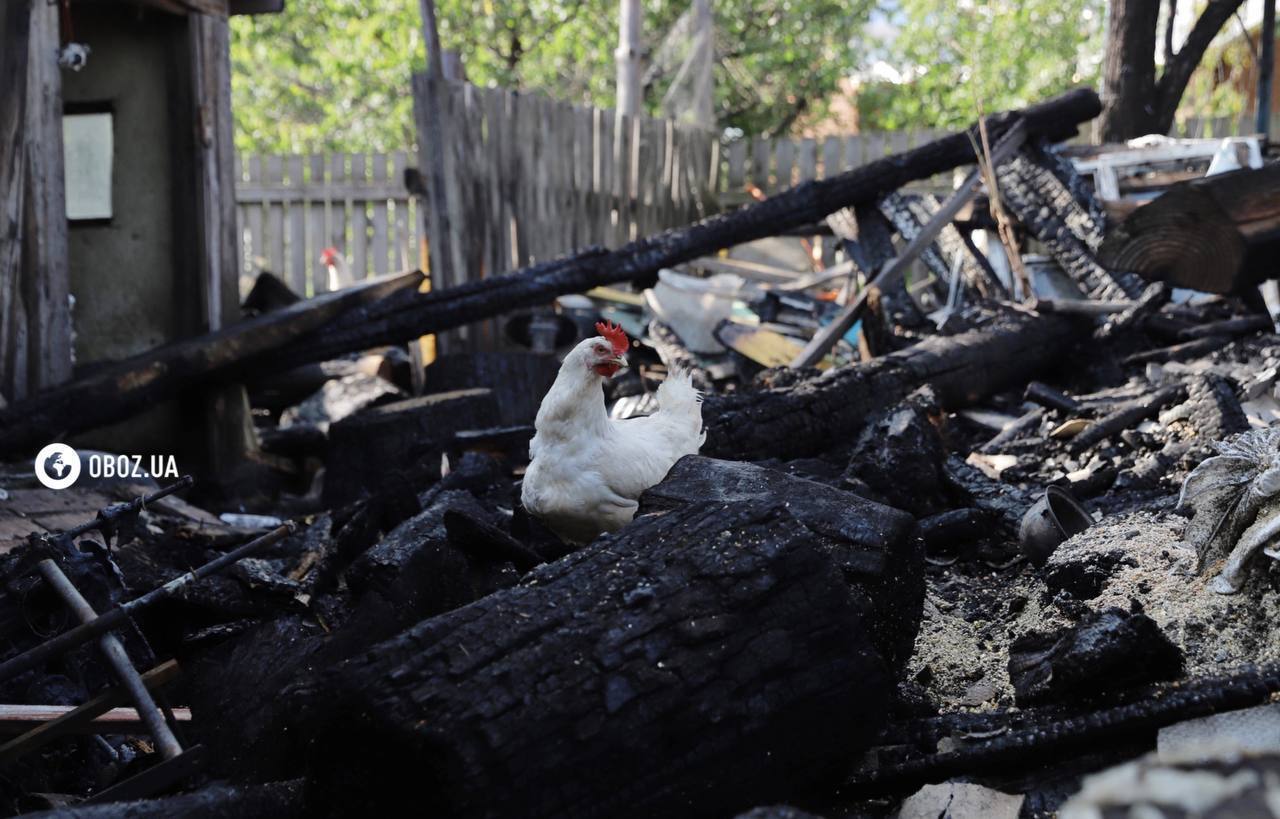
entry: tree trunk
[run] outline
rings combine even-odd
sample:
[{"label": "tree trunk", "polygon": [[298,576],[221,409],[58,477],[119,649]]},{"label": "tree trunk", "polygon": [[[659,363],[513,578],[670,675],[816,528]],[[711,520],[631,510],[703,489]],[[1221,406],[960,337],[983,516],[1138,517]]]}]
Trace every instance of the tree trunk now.
[{"label": "tree trunk", "polygon": [[1107,38],[1108,47],[1104,62],[1104,108],[1100,128],[1100,137],[1103,142],[1120,142],[1148,134],[1166,134],[1171,130],[1177,108],[1191,76],[1216,34],[1242,4],[1243,0],[1210,0],[1178,52],[1167,59],[1162,73],[1157,80],[1155,58],[1160,0],[1111,0]]},{"label": "tree trunk", "polygon": [[822,537],[794,521],[783,502],[774,500],[701,504],[643,518],[571,556],[533,571],[522,584],[415,626],[286,694],[282,701],[299,706],[290,734],[311,737],[310,794],[335,815],[397,813],[411,803],[420,814],[465,817],[553,817],[722,816],[808,790],[839,775],[883,725],[894,683],[867,633],[874,608],[863,588],[849,585]]},{"label": "tree trunk", "polygon": [[897,403],[922,384],[932,385],[945,409],[957,408],[998,390],[1018,385],[1037,376],[1062,359],[1063,346],[1084,333],[1084,326],[1060,317],[1008,313],[977,329],[951,337],[933,336],[915,345],[859,365],[848,366],[792,386],[707,397],[703,410],[708,436],[702,452],[713,456],[746,459],[777,457],[793,458],[811,454],[858,434],[866,418]]}]

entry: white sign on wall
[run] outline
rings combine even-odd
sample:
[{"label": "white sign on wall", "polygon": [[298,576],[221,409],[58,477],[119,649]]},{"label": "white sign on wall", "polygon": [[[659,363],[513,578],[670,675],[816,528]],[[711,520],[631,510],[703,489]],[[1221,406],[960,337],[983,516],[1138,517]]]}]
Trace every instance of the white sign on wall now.
[{"label": "white sign on wall", "polygon": [[113,118],[110,112],[63,115],[66,214],[69,220],[110,219],[112,215]]}]

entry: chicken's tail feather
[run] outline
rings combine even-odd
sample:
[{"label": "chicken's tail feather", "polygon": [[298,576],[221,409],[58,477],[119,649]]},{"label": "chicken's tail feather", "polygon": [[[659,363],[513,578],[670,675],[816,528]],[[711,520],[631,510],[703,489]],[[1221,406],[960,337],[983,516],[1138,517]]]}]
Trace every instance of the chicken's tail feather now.
[{"label": "chicken's tail feather", "polygon": [[670,371],[667,377],[657,388],[658,411],[680,415],[685,414],[701,417],[702,393],[694,387],[690,374],[687,370],[677,368]]}]

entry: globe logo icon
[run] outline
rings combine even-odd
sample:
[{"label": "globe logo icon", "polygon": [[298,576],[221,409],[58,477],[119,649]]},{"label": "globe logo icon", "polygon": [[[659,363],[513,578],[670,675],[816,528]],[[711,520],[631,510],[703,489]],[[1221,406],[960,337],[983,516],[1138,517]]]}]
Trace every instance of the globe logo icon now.
[{"label": "globe logo icon", "polygon": [[71,486],[78,479],[81,469],[81,461],[77,452],[65,443],[53,443],[44,447],[35,458],[34,467],[35,474],[40,483],[49,489],[60,490]]}]

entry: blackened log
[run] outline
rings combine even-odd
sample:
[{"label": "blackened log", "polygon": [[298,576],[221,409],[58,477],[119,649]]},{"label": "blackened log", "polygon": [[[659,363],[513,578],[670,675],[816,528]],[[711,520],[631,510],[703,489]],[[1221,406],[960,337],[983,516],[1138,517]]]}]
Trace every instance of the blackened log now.
[{"label": "blackened log", "polygon": [[1079,402],[1062,392],[1040,381],[1033,381],[1028,384],[1024,392],[1024,399],[1035,403],[1047,408],[1057,410],[1068,415],[1076,415],[1081,413],[1082,407]]},{"label": "blackened log", "polygon": [[1180,331],[1179,337],[1188,340],[1218,335],[1236,336],[1247,335],[1266,330],[1274,330],[1274,322],[1269,314],[1260,314],[1229,319],[1193,326]]},{"label": "blackened log", "polygon": [[[786,229],[816,222],[841,208],[872,202],[914,180],[926,178],[974,161],[975,127],[896,155],[875,161],[827,179],[809,181],[732,212],[712,217],[686,227],[646,237],[609,252],[594,248],[521,271],[417,296],[410,302],[388,310],[375,310],[355,321],[341,321],[315,338],[293,344],[270,358],[271,366],[294,365],[352,350],[399,341],[467,323],[568,292],[580,292],[602,284],[624,281],[713,253],[723,248],[778,234]],[[1021,121],[1026,133],[1057,141],[1075,134],[1077,125],[1096,116],[1101,107],[1094,91],[1081,88],[1037,105],[987,118],[987,130],[995,141]]]},{"label": "blackened log", "polygon": [[844,367],[787,387],[707,397],[702,410],[709,435],[702,451],[713,456],[752,459],[805,456],[854,437],[869,417],[895,404],[921,385],[932,385],[944,409],[955,410],[990,394],[1044,374],[1062,359],[1064,348],[1082,334],[1082,326],[1065,318],[1007,312],[979,328],[953,336],[928,338],[920,343],[866,363]]},{"label": "blackened log", "polygon": [[1187,421],[1196,431],[1197,435],[1208,441],[1218,441],[1250,428],[1238,396],[1236,384],[1224,377],[1209,372],[1191,377],[1188,382]]},{"label": "blackened log", "polygon": [[1150,746],[1158,729],[1182,721],[1264,704],[1280,691],[1280,663],[1245,667],[1224,675],[1153,686],[1138,693],[1131,701],[1082,715],[1046,721],[955,750],[860,771],[847,783],[844,794],[850,798],[909,792],[923,784],[942,782],[957,776],[1000,775],[1040,767],[1048,761],[1083,755],[1118,742],[1140,739]]},{"label": "blackened log", "polygon": [[491,391],[497,408],[499,423],[507,427],[533,423],[542,398],[550,388],[558,373],[560,365],[554,355],[529,351],[508,351],[504,350],[448,354],[441,356],[425,368],[425,392],[436,393],[474,388],[485,388]]},{"label": "blackened log", "polygon": [[1153,417],[1168,405],[1186,398],[1187,392],[1185,385],[1179,383],[1164,387],[1150,394],[1128,402],[1089,425],[1069,442],[1068,449],[1074,453],[1079,453],[1109,437],[1128,429],[1141,421]]},{"label": "blackened log", "polygon": [[844,475],[847,483],[865,485],[891,506],[905,510],[917,518],[926,517],[952,507],[954,502],[943,466],[947,457],[947,449],[939,430],[946,417],[938,405],[936,396],[927,385],[911,393],[903,402],[867,422],[855,443]]},{"label": "blackened log", "polygon": [[26,814],[33,819],[168,819],[175,817],[186,819],[289,819],[308,815],[303,804],[303,783],[298,781],[248,785],[212,784],[191,792],[149,799],[88,805],[68,805],[46,812]]},{"label": "blackened log", "polygon": [[893,684],[867,633],[872,604],[858,587],[851,587],[810,530],[795,523],[781,502],[694,505],[641,519],[532,574],[520,585],[424,622],[296,688],[285,699],[300,706],[290,732],[311,738],[309,794],[334,815],[395,813],[410,803],[423,814],[462,817],[682,817],[724,815],[786,798],[829,781],[884,723]]},{"label": "blackened log", "polygon": [[1018,706],[1074,699],[1106,694],[1147,683],[1175,679],[1183,673],[1183,655],[1152,619],[1143,614],[1131,614],[1115,607],[1089,615],[1073,627],[1053,633],[1029,632],[1018,637],[1009,646],[1008,670]]},{"label": "blackened log", "polygon": [[640,512],[667,511],[693,504],[775,500],[787,504],[788,514],[815,537],[815,541],[832,555],[846,578],[865,589],[874,603],[869,635],[881,654],[895,669],[902,669],[911,654],[922,613],[925,587],[923,547],[914,530],[910,514],[825,485],[754,464],[688,455],[677,462],[662,482],[646,491],[641,498]]},{"label": "blackened log", "polygon": [[[613,251],[592,247],[550,262],[428,293],[403,293],[348,311],[323,327],[284,340],[272,337],[211,360],[198,352],[221,334],[187,342],[187,356],[175,356],[172,345],[132,358],[127,369],[109,368],[113,375],[79,380],[0,412],[0,454],[14,454],[37,448],[54,435],[80,431],[123,419],[195,383],[212,378],[235,379],[248,372],[278,371],[386,344],[398,344],[572,292],[582,292],[599,285],[629,280],[739,244],[817,221],[840,208],[876,200],[906,184],[974,161],[972,128],[823,180],[812,180],[757,203],[685,227],[642,238]],[[987,118],[987,129],[995,140],[1020,122],[1028,133],[1056,140],[1074,136],[1078,124],[1096,116],[1102,108],[1095,92],[1078,88],[1045,103]],[[223,332],[243,332],[249,321]],[[172,357],[179,366],[164,365]]]},{"label": "blackened log", "polygon": [[1046,246],[1050,254],[1090,299],[1108,300],[1137,298],[1145,286],[1141,279],[1131,273],[1106,269],[1098,262],[1095,255],[1102,241],[1103,225],[1092,217],[1077,201],[1065,183],[1055,175],[1042,149],[1029,145],[997,169],[1000,191],[1004,203],[1034,238]]},{"label": "blackened log", "polygon": [[1045,416],[1044,408],[1037,407],[1029,410],[1022,415],[1010,422],[995,435],[980,447],[979,451],[983,453],[994,453],[1031,431],[1039,427]]},{"label": "blackened log", "polygon": [[[118,421],[175,395],[182,388],[204,380],[322,326],[355,305],[414,288],[422,281],[422,273],[413,272],[313,298],[240,322],[210,334],[173,343],[103,367],[89,375],[0,410],[0,453],[14,453],[42,445],[50,438]],[[310,360],[329,360],[328,355]]]},{"label": "blackened log", "polygon": [[454,434],[465,429],[494,426],[498,420],[497,405],[489,389],[467,389],[418,397],[372,407],[338,421],[330,427],[323,501],[327,507],[344,505],[381,491],[390,484],[404,481],[406,471],[425,478],[430,474],[415,467],[435,465],[435,476],[440,474],[441,453],[452,444]]},{"label": "blackened log", "polygon": [[1259,169],[1245,169],[1175,184],[1149,204],[1135,210],[1105,239],[1099,256],[1114,268],[1134,271],[1146,278],[1162,280],[1177,286],[1217,293],[1240,293],[1277,273],[1275,261],[1280,250],[1280,165],[1271,164]]},{"label": "blackened log", "polygon": [[1136,302],[1123,312],[1109,316],[1094,332],[1094,339],[1101,341],[1107,341],[1123,333],[1144,323],[1145,319],[1156,313],[1171,297],[1172,289],[1164,283],[1157,282],[1148,286]]},{"label": "blackened log", "polygon": [[1148,350],[1125,357],[1122,362],[1128,365],[1152,362],[1162,363],[1200,357],[1217,350],[1231,343],[1232,337],[1225,335],[1214,335],[1202,337],[1167,347]]}]

